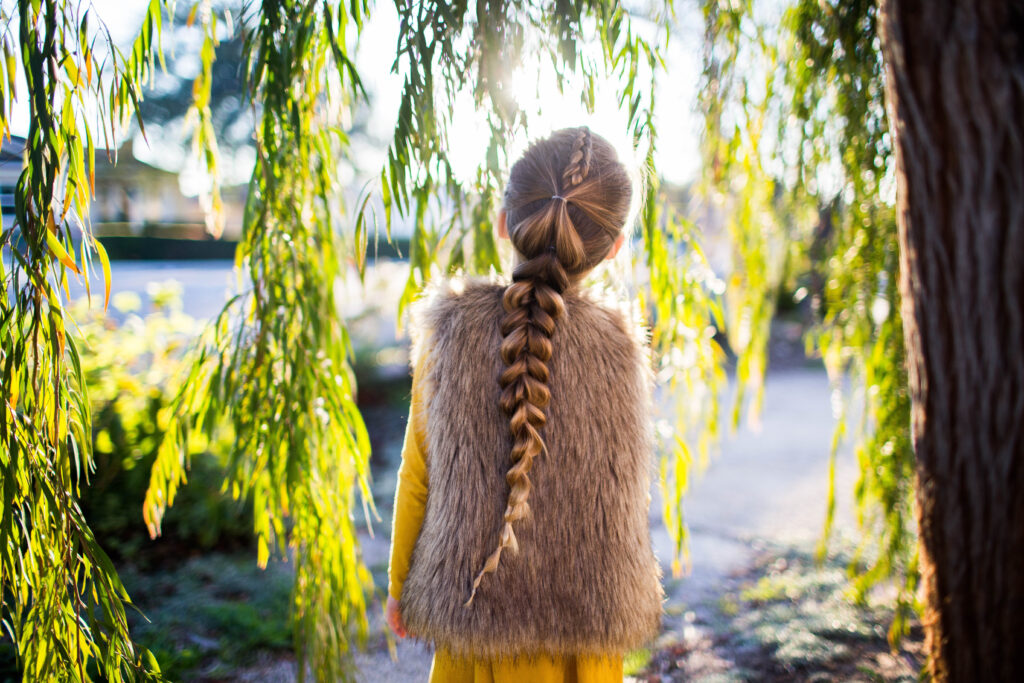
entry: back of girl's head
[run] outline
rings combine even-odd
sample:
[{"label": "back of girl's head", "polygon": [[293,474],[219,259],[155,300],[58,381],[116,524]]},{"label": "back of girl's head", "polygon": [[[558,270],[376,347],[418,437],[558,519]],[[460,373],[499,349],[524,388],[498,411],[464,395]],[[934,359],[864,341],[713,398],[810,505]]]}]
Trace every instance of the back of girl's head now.
[{"label": "back of girl's head", "polygon": [[[577,279],[601,262],[607,255],[629,219],[633,190],[632,177],[625,165],[618,159],[614,148],[608,141],[584,127],[559,130],[547,138],[533,143],[511,169],[505,195],[508,232],[513,245],[523,259],[521,276],[545,275],[547,262],[528,266],[529,262],[547,253],[554,255],[569,281]],[[562,278],[556,275],[553,285],[557,288]]]},{"label": "back of girl's head", "polygon": [[499,404],[509,419],[512,465],[506,476],[509,492],[499,543],[475,578],[466,606],[470,605],[485,574],[496,571],[503,549],[519,550],[512,523],[529,515],[530,471],[534,458],[547,451],[541,432],[546,422],[546,409],[551,399],[547,362],[554,352],[552,337],[557,319],[564,313],[563,291],[607,257],[629,219],[633,192],[632,178],[610,143],[585,127],[561,130],[531,145],[511,170],[504,198],[509,236],[520,257],[504,295],[501,355],[506,367],[498,379],[503,390]]}]

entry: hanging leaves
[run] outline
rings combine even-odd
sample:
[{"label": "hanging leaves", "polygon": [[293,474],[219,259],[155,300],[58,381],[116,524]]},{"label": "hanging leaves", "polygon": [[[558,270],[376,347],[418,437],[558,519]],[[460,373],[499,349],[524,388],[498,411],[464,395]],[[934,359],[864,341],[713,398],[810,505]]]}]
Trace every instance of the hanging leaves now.
[{"label": "hanging leaves", "polygon": [[[265,1],[247,4],[239,19],[249,97],[256,121],[256,157],[236,260],[241,289],[201,337],[152,473],[144,514],[153,534],[187,474],[189,434],[229,422],[238,439],[226,473],[227,489],[254,502],[259,563],[278,555],[295,561],[294,609],[299,662],[321,680],[351,675],[346,656],[366,628],[365,607],[371,581],[359,555],[354,518],[358,495],[369,519],[368,438],[356,405],[350,351],[334,292],[348,258],[363,272],[373,209],[379,197],[387,239],[398,216],[412,221],[409,279],[401,300],[403,309],[434,272],[486,272],[500,264],[493,226],[512,139],[530,133],[529,117],[513,96],[512,75],[525,64],[549,64],[560,84],[578,83],[583,108],[595,107],[595,83],[612,79],[633,140],[646,157],[649,175],[640,222],[643,240],[641,309],[650,326],[656,368],[672,398],[672,413],[659,430],[665,445],[661,467],[666,520],[676,540],[677,570],[686,559],[683,499],[693,461],[704,461],[717,434],[723,355],[716,339],[724,330],[737,357],[736,423],[746,396],[757,413],[770,323],[780,288],[806,277],[822,321],[816,340],[834,377],[853,371],[866,380],[863,476],[858,492],[865,525],[883,530],[884,558],[870,558],[857,586],[891,574],[906,577],[900,605],[911,604],[914,542],[909,530],[909,453],[891,209],[881,197],[890,170],[872,2],[796,2],[778,33],[757,23],[752,0],[706,3],[705,106],[709,193],[717,198],[736,247],[735,275],[724,292],[705,260],[694,229],[669,202],[653,168],[655,81],[664,68],[661,47],[619,2],[395,3],[400,23],[394,66],[402,78],[402,96],[381,176],[347,213],[334,179],[347,139],[339,115],[366,95],[350,52],[370,8],[366,2]],[[161,55],[162,2],[151,0],[132,48],[122,55],[92,12],[55,0],[21,0],[5,26],[17,26],[18,36],[4,34],[0,97],[6,134],[15,97],[26,97],[33,115],[12,226],[0,238],[10,255],[0,274],[11,296],[0,307],[3,385],[0,581],[4,590],[4,625],[33,677],[97,667],[110,680],[153,674],[156,667],[131,643],[123,617],[127,596],[76,508],[75,497],[91,460],[88,403],[64,309],[70,276],[89,284],[93,253],[98,255],[109,300],[110,262],[88,228],[88,201],[94,182],[94,133],[110,148],[132,116],[145,136],[137,102]],[[186,21],[202,28],[203,38],[190,118],[193,145],[213,183],[208,199],[211,231],[218,231],[217,146],[209,106],[218,27],[229,24],[227,12],[203,1],[193,5]],[[456,99],[467,88],[490,133],[474,174],[458,178],[449,155]],[[94,100],[102,125],[93,129],[82,122]],[[23,70],[29,90],[16,93],[16,69]]]},{"label": "hanging leaves", "polygon": [[[88,679],[97,675],[116,681],[160,674],[152,655],[131,642],[125,612],[129,599],[112,565],[83,518],[76,500],[92,466],[91,415],[74,332],[65,309],[69,295],[69,278],[79,279],[90,292],[91,253],[100,255],[107,301],[110,285],[109,263],[88,225],[95,152],[87,116],[93,103],[100,112],[96,123],[107,139],[115,139],[137,104],[139,89],[152,69],[154,31],[159,31],[161,4],[153,1],[144,18],[145,29],[128,56],[121,54],[100,22],[98,32],[89,31],[91,12],[77,3],[21,0],[11,12],[0,10],[4,59],[0,64],[6,86],[0,96],[0,129],[8,139],[14,102],[23,99],[29,106],[30,126],[24,149],[24,165],[14,191],[15,211],[2,235],[2,286],[7,294],[0,302],[0,384],[5,401],[0,416],[0,584],[4,635],[16,645],[26,680]],[[22,69],[28,92],[17,93],[16,71]]]},{"label": "hanging leaves", "polygon": [[[705,4],[706,36],[704,67],[707,157],[713,185],[735,198],[728,212],[743,273],[731,286],[734,310],[750,310],[749,321],[765,325],[778,292],[799,289],[806,295],[815,328],[807,341],[821,352],[841,410],[833,449],[828,513],[821,553],[826,548],[835,503],[834,462],[852,411],[862,416],[853,434],[861,475],[855,490],[859,521],[864,532],[861,549],[850,568],[859,598],[881,580],[894,580],[898,588],[896,617],[889,636],[894,644],[905,631],[914,606],[917,575],[916,544],[912,515],[913,457],[909,433],[910,419],[899,295],[892,149],[885,112],[876,4],[867,0],[795,0],[784,7],[777,29],[759,20],[759,5],[749,0],[743,3],[710,1]],[[763,356],[767,327],[750,339],[750,353]],[[858,391],[844,399],[842,385],[850,377]],[[763,362],[748,367],[747,377],[763,372]]]},{"label": "hanging leaves", "polygon": [[[173,419],[153,467],[145,505],[146,521],[154,535],[159,533],[161,519],[186,477],[189,435],[195,429],[207,431],[226,420],[236,435],[236,444],[228,459],[225,486],[235,497],[253,500],[259,564],[264,567],[272,555],[295,560],[293,604],[300,675],[308,664],[315,680],[339,680],[351,675],[351,643],[366,634],[366,594],[373,582],[360,557],[354,513],[358,495],[370,516],[373,502],[369,489],[369,438],[355,402],[356,392],[346,332],[340,317],[334,289],[345,268],[336,220],[340,192],[334,181],[342,146],[330,126],[342,113],[330,104],[351,101],[362,88],[349,58],[346,26],[351,22],[358,28],[367,8],[358,2],[349,7],[289,0],[266,0],[241,17],[248,96],[262,106],[256,134],[257,161],[251,181],[236,262],[245,280],[242,290],[207,329],[193,355],[190,375],[176,401]],[[198,110],[207,83],[196,91]],[[202,19],[212,27],[212,15]]]}]

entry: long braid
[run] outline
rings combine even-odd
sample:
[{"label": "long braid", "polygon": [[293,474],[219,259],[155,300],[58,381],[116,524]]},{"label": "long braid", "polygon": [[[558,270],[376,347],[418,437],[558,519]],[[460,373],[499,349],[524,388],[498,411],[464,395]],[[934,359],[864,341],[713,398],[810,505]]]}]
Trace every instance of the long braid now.
[{"label": "long braid", "polygon": [[[466,607],[471,604],[484,575],[497,569],[504,548],[517,552],[518,546],[512,523],[526,517],[530,509],[527,499],[532,488],[528,474],[536,457],[546,450],[540,431],[546,422],[545,409],[551,400],[548,385],[549,372],[546,364],[552,354],[551,336],[555,327],[555,321],[564,313],[564,303],[558,287],[553,287],[537,280],[522,279],[506,288],[503,302],[506,314],[501,323],[503,338],[501,354],[506,366],[499,379],[503,390],[499,404],[508,417],[513,444],[511,451],[512,466],[505,476],[510,490],[499,543],[475,579]],[[560,269],[554,257],[545,259]],[[561,270],[563,282],[568,284],[568,276]]]},{"label": "long braid", "polygon": [[[587,265],[585,248],[568,213],[567,198],[557,195],[557,188],[543,208],[513,228],[513,232],[529,233],[519,238],[522,244],[531,246],[523,256],[533,256],[518,265],[513,274],[513,283],[506,289],[503,299],[505,315],[501,323],[502,336],[501,355],[506,367],[498,379],[502,389],[500,406],[508,417],[512,440],[511,457],[512,465],[505,477],[510,489],[498,546],[490,555],[473,582],[471,594],[464,606],[470,606],[484,576],[497,570],[503,550],[519,551],[513,523],[526,517],[530,511],[528,500],[531,489],[529,474],[535,458],[547,450],[540,432],[546,422],[546,409],[550,401],[548,361],[553,351],[551,340],[556,321],[565,311],[562,294],[571,282],[568,269],[577,271]],[[562,176],[563,193],[568,195],[589,174],[591,154],[591,133],[586,127],[579,129]]]}]

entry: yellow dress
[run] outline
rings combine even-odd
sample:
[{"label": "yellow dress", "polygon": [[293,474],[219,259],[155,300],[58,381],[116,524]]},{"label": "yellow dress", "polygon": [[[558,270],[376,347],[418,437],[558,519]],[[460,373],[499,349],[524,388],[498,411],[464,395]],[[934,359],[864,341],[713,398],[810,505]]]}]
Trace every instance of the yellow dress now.
[{"label": "yellow dress", "polygon": [[[442,648],[435,653],[429,679],[431,683],[609,683],[623,681],[623,659],[621,653],[602,657],[533,657],[521,660],[473,660],[454,656]],[[414,379],[411,405],[395,496],[391,552],[389,566],[389,595],[400,602],[404,582],[408,574],[412,552],[420,532],[425,512],[428,488],[428,476],[426,464],[425,427],[421,418],[423,414],[421,389]]]}]

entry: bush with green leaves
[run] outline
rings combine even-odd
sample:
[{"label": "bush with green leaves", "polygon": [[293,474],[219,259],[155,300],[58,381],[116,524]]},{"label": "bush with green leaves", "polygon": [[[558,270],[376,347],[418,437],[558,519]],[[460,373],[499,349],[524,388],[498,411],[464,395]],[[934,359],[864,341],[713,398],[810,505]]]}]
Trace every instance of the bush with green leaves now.
[{"label": "bush with green leaves", "polygon": [[141,512],[153,460],[167,429],[170,407],[185,374],[185,350],[193,343],[202,323],[182,312],[180,283],[169,281],[148,286],[149,303],[134,293],[115,294],[112,304],[117,313],[109,315],[81,299],[71,311],[84,341],[80,349],[82,369],[89,391],[93,429],[94,468],[88,487],[83,488],[82,507],[100,543],[117,560],[145,568],[212,549],[228,549],[251,545],[252,510],[221,491],[224,454],[231,441],[230,429],[219,429],[212,439],[197,432],[190,441],[190,482],[165,520],[160,539],[150,539]]}]

